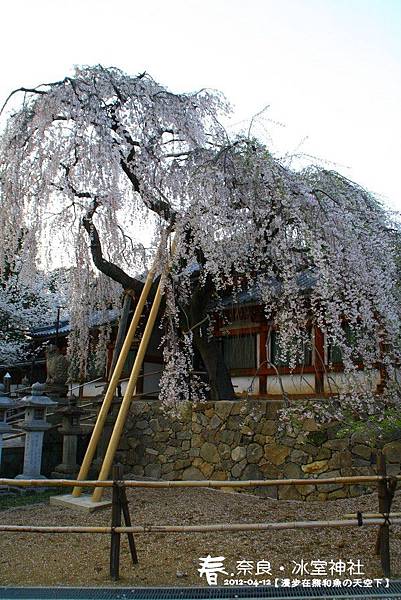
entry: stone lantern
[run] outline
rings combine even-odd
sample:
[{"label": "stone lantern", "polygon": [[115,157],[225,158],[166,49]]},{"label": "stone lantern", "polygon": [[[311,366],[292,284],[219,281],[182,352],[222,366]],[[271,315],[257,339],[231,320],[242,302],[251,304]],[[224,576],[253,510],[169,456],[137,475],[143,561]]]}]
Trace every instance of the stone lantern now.
[{"label": "stone lantern", "polygon": [[26,432],[23,473],[16,477],[20,479],[46,479],[41,474],[42,453],[44,432],[48,430],[51,426],[46,419],[46,409],[58,405],[43,394],[44,384],[34,383],[31,389],[31,396],[26,396],[18,402],[18,408],[25,408],[25,417],[20,429]]},{"label": "stone lantern", "polygon": [[3,383],[5,387],[5,389],[4,391],[8,394],[10,393],[11,389],[11,378],[12,380],[10,373],[7,372],[4,376],[3,379]]},{"label": "stone lantern", "polygon": [[9,398],[5,390],[6,389],[4,384],[0,384],[0,472],[1,470],[1,462],[3,439],[3,434],[13,432],[12,425],[6,422],[6,411],[15,405],[14,401]]},{"label": "stone lantern", "polygon": [[61,415],[62,422],[59,431],[63,436],[63,448],[62,463],[56,466],[52,476],[57,478],[61,476],[69,478],[74,478],[79,470],[79,466],[76,461],[77,459],[77,447],[78,437],[82,432],[80,425],[80,418],[84,410],[77,406],[77,399],[73,396],[69,398],[69,405],[58,410],[58,414]]}]

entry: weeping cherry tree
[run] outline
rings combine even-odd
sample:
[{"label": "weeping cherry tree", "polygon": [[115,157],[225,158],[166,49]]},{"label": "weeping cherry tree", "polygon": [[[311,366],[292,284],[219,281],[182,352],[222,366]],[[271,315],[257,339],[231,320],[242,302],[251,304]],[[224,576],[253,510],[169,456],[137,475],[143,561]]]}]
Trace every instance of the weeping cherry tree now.
[{"label": "weeping cherry tree", "polygon": [[[1,189],[0,268],[16,253],[21,226],[30,231],[24,240],[24,251],[32,265],[63,252],[72,261],[71,314],[74,331],[70,341],[70,354],[84,373],[89,345],[88,313],[95,308],[120,305],[121,288],[139,293],[144,283],[134,274],[151,259],[136,237],[138,222],[153,222],[156,239],[164,240],[157,257],[164,290],[163,325],[164,370],[161,397],[170,404],[207,395],[213,399],[232,399],[235,393],[218,343],[213,336],[213,320],[224,297],[256,287],[267,318],[274,321],[280,333],[280,348],[294,367],[300,342],[308,338],[311,324],[321,327],[329,343],[340,347],[351,389],[346,396],[356,410],[371,410],[377,400],[357,378],[356,352],[361,359],[367,375],[380,365],[391,380],[398,357],[400,303],[395,252],[399,230],[374,196],[337,173],[313,166],[297,172],[275,158],[261,142],[246,135],[230,139],[219,120],[230,109],[221,94],[204,90],[190,94],[173,94],[145,73],[133,78],[116,69],[97,66],[76,69],[74,76],[32,89],[21,88],[10,95],[3,110],[20,97],[18,107],[8,116],[1,142],[0,167]],[[194,375],[190,376],[194,347],[198,350],[208,373],[208,390]],[[168,234],[174,231],[177,243],[169,276],[163,275],[168,256]],[[299,284],[300,274],[307,273],[312,284],[307,292]],[[344,332],[345,321],[354,331],[352,345]]]}]

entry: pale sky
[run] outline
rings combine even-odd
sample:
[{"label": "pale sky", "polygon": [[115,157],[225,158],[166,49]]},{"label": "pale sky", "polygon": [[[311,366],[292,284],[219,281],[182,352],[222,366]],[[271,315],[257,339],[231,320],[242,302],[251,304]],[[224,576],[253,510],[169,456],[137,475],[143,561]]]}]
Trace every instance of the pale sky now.
[{"label": "pale sky", "polygon": [[1,0],[0,54],[1,58],[0,97],[1,104],[12,89],[60,79],[71,73],[74,64],[116,66],[133,76],[145,70],[173,92],[192,91],[205,87],[217,88],[223,92],[235,107],[233,122],[247,121],[267,104],[266,141],[272,136],[273,149],[280,153],[300,151],[334,163],[330,166],[381,196],[394,208],[401,211],[401,196],[399,186],[401,163],[401,0],[146,0]]}]

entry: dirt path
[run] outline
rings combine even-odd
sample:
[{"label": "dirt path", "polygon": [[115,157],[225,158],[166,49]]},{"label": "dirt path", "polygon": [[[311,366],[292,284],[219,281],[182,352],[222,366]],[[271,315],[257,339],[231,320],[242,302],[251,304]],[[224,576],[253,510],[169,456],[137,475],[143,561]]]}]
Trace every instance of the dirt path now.
[{"label": "dirt path", "polygon": [[[364,577],[381,577],[380,560],[373,554],[377,528],[363,526],[358,528],[311,530],[292,530],[272,532],[137,535],[136,541],[140,565],[131,566],[127,542],[123,538],[121,564],[121,579],[118,585],[148,586],[163,585],[206,585],[205,578],[198,577],[199,559],[208,555],[225,557],[224,565],[229,576],[247,578],[255,575],[256,563],[263,560],[271,562],[271,577],[296,577],[292,572],[295,562],[317,560],[326,561],[328,571],[332,561],[356,561],[363,563]],[[226,493],[212,490],[187,488],[172,490],[130,490],[128,494],[133,524],[184,524],[230,522],[269,522],[341,518],[344,514],[358,511],[377,512],[377,495],[322,503],[305,503],[294,501],[277,501],[247,494]],[[100,534],[50,535],[0,533],[0,585],[109,585],[109,536]],[[89,514],[47,504],[46,503],[0,511],[0,522],[10,524],[53,525],[110,525],[110,510]],[[391,534],[392,577],[401,577],[401,526],[393,526]],[[237,562],[243,560],[254,561],[253,575],[237,573]],[[398,491],[393,503],[393,511],[401,511],[401,493]],[[219,584],[223,583],[224,575],[219,575]]]}]

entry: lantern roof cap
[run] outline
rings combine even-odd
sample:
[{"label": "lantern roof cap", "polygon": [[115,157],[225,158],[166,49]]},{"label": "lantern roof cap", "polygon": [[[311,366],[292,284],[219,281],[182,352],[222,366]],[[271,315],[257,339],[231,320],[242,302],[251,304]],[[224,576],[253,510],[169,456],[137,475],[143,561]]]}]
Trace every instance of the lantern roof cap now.
[{"label": "lantern roof cap", "polygon": [[31,395],[24,396],[18,403],[18,407],[41,406],[43,407],[50,406],[57,404],[57,403],[44,394],[45,384],[37,382],[31,386]]}]

